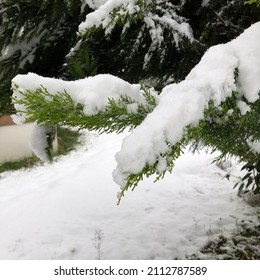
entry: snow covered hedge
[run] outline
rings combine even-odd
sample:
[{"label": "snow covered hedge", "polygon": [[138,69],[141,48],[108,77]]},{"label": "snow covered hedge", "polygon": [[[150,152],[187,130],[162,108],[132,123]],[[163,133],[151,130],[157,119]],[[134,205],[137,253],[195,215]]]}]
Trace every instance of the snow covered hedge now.
[{"label": "snow covered hedge", "polygon": [[18,122],[22,122],[26,119],[36,121],[41,125],[48,125],[63,124],[107,132],[115,131],[120,132],[130,127],[133,132],[123,140],[121,151],[116,154],[117,166],[113,174],[114,179],[122,188],[120,198],[127,189],[136,187],[140,180],[155,173],[159,179],[164,176],[165,172],[171,171],[174,165],[174,160],[182,153],[182,149],[193,140],[222,151],[222,157],[233,155],[246,162],[252,173],[246,178],[255,192],[259,192],[260,170],[259,156],[260,126],[260,104],[259,100],[260,84],[260,22],[253,25],[236,39],[228,43],[215,46],[209,49],[202,58],[200,62],[189,74],[183,82],[166,86],[159,95],[154,90],[131,84],[111,75],[101,75],[70,82],[57,79],[46,78],[30,73],[26,75],[17,75],[13,80],[13,96],[18,114],[13,118]]}]

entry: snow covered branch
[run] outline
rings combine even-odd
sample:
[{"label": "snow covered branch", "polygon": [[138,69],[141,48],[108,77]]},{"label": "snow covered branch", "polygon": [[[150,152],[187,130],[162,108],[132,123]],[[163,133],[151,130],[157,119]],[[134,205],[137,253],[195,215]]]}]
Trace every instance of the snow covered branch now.
[{"label": "snow covered branch", "polygon": [[[100,133],[107,132],[105,133],[114,132],[120,133],[126,129],[132,130],[141,123],[148,113],[152,111],[157,103],[157,96],[156,92],[146,88],[142,85],[132,85],[118,78],[108,75],[98,75],[92,78],[84,79],[80,81],[83,86],[79,87],[79,81],[69,82],[65,82],[61,80],[56,80],[57,84],[64,88],[62,92],[52,84],[52,79],[44,78],[34,74],[30,74],[26,76],[28,86],[34,77],[34,80],[40,79],[42,83],[40,87],[34,88],[35,85],[31,84],[27,90],[23,91],[14,84],[15,92],[13,96],[17,113],[13,118],[17,123],[22,123],[25,121],[34,121],[43,126],[63,125],[98,131]],[[14,80],[19,82],[20,79],[26,80],[24,76],[17,76]],[[80,88],[82,91],[82,99],[78,93]],[[102,89],[101,82],[107,81]],[[110,83],[110,91],[105,88]],[[102,93],[108,94],[103,96],[102,101]]]},{"label": "snow covered branch", "polygon": [[[42,87],[48,90],[45,99],[55,103],[55,97],[65,91],[76,105],[81,104],[81,112],[88,116],[95,116],[109,109],[112,98],[120,108],[120,102],[124,104],[125,112],[136,114],[141,107],[146,108],[141,122],[132,133],[123,140],[122,149],[116,156],[117,166],[113,174],[114,179],[122,188],[121,197],[128,188],[134,188],[143,177],[157,173],[159,179],[163,177],[166,171],[171,171],[174,165],[174,161],[181,153],[183,148],[192,140],[201,141],[214,148],[220,148],[224,155],[228,153],[239,156],[241,160],[256,162],[259,158],[259,154],[252,150],[252,145],[247,143],[250,137],[252,144],[260,140],[260,104],[259,100],[260,84],[260,61],[259,57],[260,49],[260,22],[253,25],[236,39],[226,44],[218,45],[209,49],[198,64],[182,82],[165,87],[159,96],[152,92],[147,99],[140,85],[132,85],[116,77],[109,75],[100,75],[73,82],[68,82],[60,80],[40,77],[34,74],[18,75],[13,79],[14,97],[16,101],[16,109],[22,112],[22,120],[26,119],[26,114],[37,115],[37,111],[40,105],[33,110],[26,98],[28,94],[32,97]],[[237,139],[232,138],[232,132]],[[148,99],[154,100],[149,104]]]},{"label": "snow covered branch", "polygon": [[118,22],[126,20],[127,18],[136,17],[142,17],[143,13],[143,10],[147,8],[147,7],[151,2],[151,0],[145,1],[147,0],[108,0],[106,2],[93,12],[87,15],[86,20],[79,25],[79,33],[83,35],[94,28],[100,27],[105,29],[106,34],[109,34]]},{"label": "snow covered branch", "polygon": [[[161,161],[166,162],[162,155],[171,154],[171,148],[184,139],[188,126],[195,127],[199,125],[200,121],[204,119],[204,114],[211,100],[216,108],[236,91],[240,93],[237,98],[237,104],[241,109],[241,115],[245,113],[244,108],[259,100],[260,82],[259,78],[260,72],[259,48],[260,28],[260,22],[250,28],[235,40],[227,44],[213,47],[206,52],[201,61],[190,73],[184,81],[178,84],[173,84],[166,87],[162,91],[158,105],[155,109],[133,133],[124,139],[122,149],[116,156],[118,164],[117,168],[114,173],[114,180],[124,188],[128,179],[131,174],[143,173],[143,170],[150,166],[154,165],[159,166],[159,172],[162,173],[162,165]],[[164,163],[164,169],[168,169],[168,164]],[[213,119],[212,122],[219,121]]]}]

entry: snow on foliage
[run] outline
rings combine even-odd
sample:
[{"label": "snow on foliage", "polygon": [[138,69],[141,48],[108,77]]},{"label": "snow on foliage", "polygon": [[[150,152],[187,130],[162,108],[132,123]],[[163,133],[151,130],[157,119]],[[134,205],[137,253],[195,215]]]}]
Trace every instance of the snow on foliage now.
[{"label": "snow on foliage", "polygon": [[[99,111],[104,110],[108,102],[108,98],[112,98],[116,101],[122,96],[129,96],[133,101],[137,101],[139,103],[145,103],[145,99],[141,93],[141,86],[138,84],[133,85],[117,77],[107,74],[101,74],[96,76],[74,81],[65,81],[60,79],[50,78],[46,78],[33,73],[29,73],[26,75],[18,75],[12,80],[14,92],[13,97],[18,100],[23,98],[22,92],[26,90],[33,91],[40,87],[46,88],[51,93],[55,94],[58,92],[62,92],[66,91],[71,97],[75,103],[79,103],[83,105],[83,112],[87,115],[94,115]],[[14,121],[19,124],[24,122],[26,118],[26,113],[21,113],[13,117]],[[16,104],[16,111],[24,111],[26,107]]]},{"label": "snow on foliage", "polygon": [[[154,166],[160,174],[167,169],[167,159],[163,155],[169,154],[172,147],[182,140],[187,132],[187,127],[196,127],[204,117],[204,113],[211,101],[217,107],[235,92],[239,93],[237,100],[237,106],[242,109],[241,114],[245,113],[241,102],[255,103],[259,98],[260,84],[260,61],[259,57],[260,49],[260,22],[253,25],[236,39],[228,43],[215,46],[209,49],[202,58],[200,62],[189,74],[183,82],[166,86],[158,98],[158,104],[155,108],[133,132],[124,139],[121,150],[116,156],[117,166],[113,174],[114,179],[123,189],[131,174],[140,174],[148,166]],[[139,103],[145,102],[139,85],[132,85],[116,77],[109,75],[99,75],[81,80],[71,82],[48,78],[44,78],[31,73],[27,75],[18,75],[13,80],[14,97],[18,99],[24,96],[20,93],[28,90],[33,91],[42,86],[54,94],[65,90],[75,102],[83,105],[84,114],[93,115],[106,108],[109,97],[117,100],[124,94]],[[25,109],[17,105],[16,110]],[[25,113],[20,119],[25,119]]]},{"label": "snow on foliage", "polygon": [[259,154],[260,154],[260,141],[252,141],[248,140],[248,144],[251,148],[254,153]]},{"label": "snow on foliage", "polygon": [[97,27],[102,26],[102,28],[106,29],[106,33],[110,33],[112,30],[111,26],[113,25],[112,20],[111,13],[116,9],[120,7],[124,8],[124,12],[126,13],[133,14],[139,11],[139,6],[134,4],[139,1],[135,0],[108,0],[96,10],[86,16],[86,20],[80,24],[79,28],[79,32],[82,33],[88,29],[90,29],[94,27]]},{"label": "snow on foliage", "polygon": [[[218,45],[209,49],[202,58],[200,62],[181,83],[166,86],[161,93],[158,105],[154,110],[133,133],[128,136],[123,140],[122,149],[116,156],[118,165],[114,173],[114,180],[124,188],[127,179],[130,174],[138,174],[144,169],[146,165],[154,165],[158,160],[161,167],[161,155],[167,153],[173,145],[179,142],[185,134],[187,126],[196,126],[203,117],[206,110],[211,99],[216,107],[235,91],[240,93],[239,99],[245,98],[250,102],[258,101],[260,88],[260,61],[259,57],[260,47],[260,22],[253,25],[236,39],[226,44]],[[238,71],[238,76],[236,79],[236,71]]]},{"label": "snow on foliage", "polygon": [[[42,39],[46,34],[46,31],[42,31],[39,36],[36,36],[31,39],[25,38],[22,42],[18,42],[13,44],[8,44],[2,51],[0,55],[0,62],[2,62],[9,59],[16,54],[20,54],[19,60],[18,69],[23,69],[23,68],[27,63],[32,64],[35,58],[35,54],[40,43]],[[4,72],[3,70],[0,74],[0,78],[3,78]]]},{"label": "snow on foliage", "polygon": [[133,46],[133,52],[138,48],[141,43],[145,30],[148,30],[152,42],[147,54],[146,55],[144,61],[144,68],[150,60],[153,52],[161,47],[162,43],[166,40],[165,35],[167,32],[172,33],[173,42],[178,50],[183,39],[185,38],[192,42],[194,41],[193,33],[190,26],[182,16],[178,16],[176,12],[180,6],[171,4],[169,1],[157,1],[149,0],[145,1],[137,0],[109,0],[94,11],[86,16],[86,20],[79,25],[79,33],[83,35],[90,32],[94,29],[100,27],[105,30],[106,35],[110,34],[119,21],[121,26],[123,23],[122,34],[129,28],[131,18],[142,19],[143,21],[143,25],[137,38]]}]

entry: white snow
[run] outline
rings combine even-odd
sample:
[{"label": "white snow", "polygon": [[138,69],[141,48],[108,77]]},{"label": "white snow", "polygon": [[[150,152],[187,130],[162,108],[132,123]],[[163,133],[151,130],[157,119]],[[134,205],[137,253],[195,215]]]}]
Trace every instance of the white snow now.
[{"label": "white snow", "polygon": [[[188,23],[184,22],[179,23],[174,19],[170,18],[165,15],[161,17],[157,16],[159,15],[153,15],[155,16],[151,16],[152,20],[160,22],[163,25],[170,26],[172,30],[172,32],[176,32],[186,37],[191,41],[195,40],[194,39],[193,34],[191,27]],[[177,15],[176,16],[177,18]]]},{"label": "white snow", "polygon": [[254,153],[260,154],[260,141],[254,141],[248,140],[247,142],[250,147]]},{"label": "white snow", "polygon": [[91,8],[95,10],[96,9],[105,4],[108,0],[82,0],[82,2],[84,5],[88,5]]},{"label": "white snow", "polygon": [[[177,160],[174,174],[167,174],[165,179],[153,184],[152,178],[141,183],[134,192],[128,192],[118,207],[116,196],[118,189],[114,184],[111,175],[114,164],[114,153],[119,149],[123,135],[105,134],[100,136],[86,132],[86,144],[71,154],[62,158],[52,165],[39,166],[30,170],[2,173],[0,181],[0,259],[95,259],[99,257],[103,259],[182,259],[194,253],[201,258],[208,258],[198,251],[206,244],[220,235],[229,236],[237,229],[237,224],[242,220],[256,222],[255,210],[238,197],[233,189],[234,180],[229,181],[222,178],[226,173],[211,163],[214,156],[203,152],[193,155],[188,152]],[[236,174],[236,170],[234,166],[232,172]]]},{"label": "white snow", "polygon": [[111,22],[110,13],[116,8],[123,5],[127,7],[130,13],[130,14],[136,12],[135,5],[136,0],[108,0],[96,10],[94,12],[90,13],[86,16],[86,20],[79,25],[79,33],[83,32],[87,29],[89,29],[93,27],[97,27],[101,25],[104,29],[108,27]]},{"label": "white snow", "polygon": [[260,50],[260,22],[254,24],[238,37],[237,39],[230,42],[230,47],[234,53],[239,59],[239,63],[238,67],[239,71],[238,83],[239,83],[238,89],[246,98],[250,102],[254,102],[259,99],[260,85],[260,78],[256,78],[260,76],[260,59],[258,55]]},{"label": "white snow", "polygon": [[245,115],[246,113],[251,111],[250,106],[245,103],[244,101],[240,100],[237,102],[237,105],[242,115]]},{"label": "white snow", "polygon": [[47,137],[47,133],[50,133],[51,131],[51,127],[43,127],[36,124],[34,124],[30,137],[30,140],[29,144],[30,148],[37,157],[43,161],[47,161],[49,160],[46,150],[48,147]]},{"label": "white snow", "polygon": [[203,7],[207,7],[209,4],[210,0],[203,0],[201,6]]},{"label": "white snow", "polygon": [[[193,32],[191,26],[186,22],[185,22],[184,18],[180,17],[174,12],[170,14],[167,13],[162,16],[158,16],[157,14],[148,13],[144,18],[144,23],[145,23],[150,35],[152,43],[151,44],[148,51],[145,56],[143,66],[144,70],[149,62],[153,54],[156,49],[160,50],[162,44],[165,40],[164,35],[165,30],[172,33],[172,35],[176,48],[179,49],[179,45],[183,38],[188,38],[192,42],[194,41]],[[136,47],[140,42],[140,35],[139,34],[136,43]],[[164,59],[164,50],[161,53],[161,59]],[[143,36],[142,32],[141,36]]]},{"label": "white snow", "polygon": [[[142,171],[146,164],[153,165],[161,155],[169,151],[169,147],[166,142],[173,145],[180,141],[184,134],[187,126],[196,126],[203,117],[204,111],[207,107],[210,100],[217,106],[235,91],[239,92],[250,102],[254,102],[259,99],[260,85],[260,61],[259,57],[260,49],[260,21],[250,27],[241,35],[236,39],[226,44],[218,45],[209,49],[202,58],[199,64],[194,67],[185,80],[177,84],[172,84],[164,88],[160,96],[158,104],[152,113],[148,115],[144,121],[127,137],[123,141],[121,151],[116,155],[117,167],[113,173],[114,179],[121,187],[124,187],[127,179],[130,174],[137,174]],[[235,81],[235,70],[238,69],[238,82]],[[241,114],[245,113],[243,109]]]}]

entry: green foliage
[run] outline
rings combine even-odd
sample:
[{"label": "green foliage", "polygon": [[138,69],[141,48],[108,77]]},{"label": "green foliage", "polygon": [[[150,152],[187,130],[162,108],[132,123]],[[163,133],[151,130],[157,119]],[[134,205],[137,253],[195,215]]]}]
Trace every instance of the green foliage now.
[{"label": "green foliage", "polygon": [[71,151],[75,148],[78,143],[80,134],[79,131],[70,129],[65,127],[57,126],[57,131],[58,149],[57,156],[69,154],[68,153]]},{"label": "green foliage", "polygon": [[[106,133],[115,132],[120,133],[126,129],[131,130],[140,124],[149,112],[150,113],[156,105],[156,101],[149,91],[143,85],[143,95],[146,101],[146,104],[137,103],[127,96],[121,96],[120,100],[109,99],[108,103],[104,111],[101,111],[94,115],[88,115],[84,114],[82,105],[74,102],[70,96],[66,91],[53,94],[49,92],[46,88],[42,87],[33,92],[28,90],[24,92],[19,92],[23,97],[21,100],[15,99],[13,101],[17,104],[24,105],[27,117],[27,121],[35,121],[39,124],[45,126],[55,126],[57,124],[70,127],[77,127],[80,129],[87,129],[97,131],[101,133],[106,132]],[[137,106],[134,112],[130,109],[133,104]],[[19,111],[18,113],[23,113],[23,111]]]},{"label": "green foliage", "polygon": [[254,103],[250,104],[251,111],[248,112],[242,116],[237,104],[237,93],[235,92],[232,97],[230,97],[218,107],[215,107],[212,102],[209,104],[209,108],[206,110],[203,128],[196,140],[199,141],[201,140],[205,145],[213,148],[213,150],[220,150],[222,153],[218,160],[220,160],[228,156],[237,156],[241,161],[254,162],[258,159],[258,155],[252,151],[248,142],[250,138],[254,141],[260,139],[260,100],[258,100]]},{"label": "green foliage", "polygon": [[250,4],[257,3],[255,4],[260,5],[260,0],[250,0],[245,3]]},{"label": "green foliage", "polygon": [[22,168],[31,168],[37,164],[39,163],[39,159],[35,156],[31,156],[33,157],[30,157],[23,159],[11,162],[6,162],[2,164],[0,164],[0,173],[2,173],[8,171],[13,171],[18,170]]},{"label": "green foliage", "polygon": [[239,188],[238,191],[239,196],[240,194],[245,193],[249,191],[249,188],[255,194],[260,194],[260,159],[259,159],[254,163],[249,163],[245,164],[242,168],[242,170],[246,170],[247,173],[246,174],[239,182],[235,184],[234,188],[237,187]]},{"label": "green foliage", "polygon": [[75,78],[80,79],[90,76],[92,76],[96,75],[97,71],[98,64],[96,59],[95,59],[91,56],[89,48],[87,43],[83,42],[80,47],[78,51],[77,51],[72,55],[70,60],[68,63],[68,70],[71,76]]},{"label": "green foliage", "polygon": [[157,174],[156,180],[163,178],[166,172],[171,172],[174,166],[174,162],[182,153],[183,148],[193,141],[207,147],[209,147],[214,151],[220,151],[221,155],[214,161],[220,161],[230,156],[235,156],[242,162],[248,163],[244,167],[247,171],[245,177],[235,187],[239,185],[239,193],[249,189],[256,193],[260,193],[260,180],[259,155],[250,148],[249,139],[255,141],[260,139],[260,99],[250,105],[251,111],[242,116],[240,110],[237,105],[238,97],[238,93],[234,92],[232,96],[228,98],[218,106],[215,106],[213,101],[210,101],[207,108],[204,113],[204,119],[200,121],[196,127],[190,126],[186,128],[186,132],[181,140],[171,147],[171,151],[160,156],[167,162],[167,171],[159,172],[157,167],[160,159],[152,166],[147,164],[139,174],[132,174],[127,178],[127,182],[120,195],[119,202],[129,188],[133,190],[144,177],[149,177],[154,174]]},{"label": "green foliage", "polygon": [[248,103],[251,110],[242,116],[237,104],[237,93],[234,93],[232,97],[229,98],[217,108],[210,104],[205,120],[206,120],[200,133],[194,139],[201,142],[207,147],[211,147],[213,151],[220,151],[221,155],[214,161],[221,161],[230,156],[234,156],[242,162],[246,163],[242,169],[246,171],[246,175],[242,178],[243,179],[234,186],[238,188],[238,194],[250,190],[255,193],[260,193],[260,163],[259,154],[253,151],[249,142],[260,141],[260,98],[254,103]]}]

